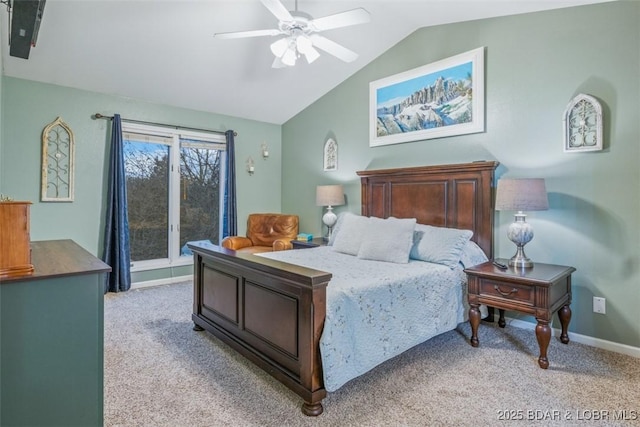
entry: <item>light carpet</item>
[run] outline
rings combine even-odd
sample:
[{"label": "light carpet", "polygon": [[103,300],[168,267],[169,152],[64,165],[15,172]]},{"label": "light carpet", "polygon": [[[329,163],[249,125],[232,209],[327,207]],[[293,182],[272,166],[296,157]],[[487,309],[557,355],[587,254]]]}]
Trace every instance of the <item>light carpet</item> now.
[{"label": "light carpet", "polygon": [[467,323],[415,347],[347,384],[324,399],[324,413],[315,419],[301,414],[299,397],[207,332],[192,331],[192,284],[181,283],[105,295],[105,417],[104,426],[172,426],[410,426],[583,425],[640,426],[640,359],[576,343],[564,345],[554,336],[548,351],[550,366],[546,371],[537,367],[538,347],[534,331],[508,326],[504,329],[482,322],[479,331],[480,347],[474,348],[469,345],[470,330]]}]

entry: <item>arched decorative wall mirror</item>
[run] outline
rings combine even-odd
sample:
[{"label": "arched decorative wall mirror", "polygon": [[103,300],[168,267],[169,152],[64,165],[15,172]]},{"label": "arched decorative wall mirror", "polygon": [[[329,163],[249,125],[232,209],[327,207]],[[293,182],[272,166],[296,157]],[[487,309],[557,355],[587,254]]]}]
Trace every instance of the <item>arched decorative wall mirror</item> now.
[{"label": "arched decorative wall mirror", "polygon": [[592,96],[584,94],[578,94],[569,104],[565,110],[563,122],[564,124],[564,152],[599,151],[603,149],[603,123],[602,108],[597,99]]},{"label": "arched decorative wall mirror", "polygon": [[324,161],[323,165],[324,171],[333,171],[337,170],[338,154],[338,147],[336,141],[332,138],[330,138],[325,142],[323,151],[324,153]]},{"label": "arched decorative wall mirror", "polygon": [[55,121],[47,125],[44,129],[42,135],[42,171],[41,194],[41,201],[69,202],[74,200],[74,136],[72,130],[59,116]]}]

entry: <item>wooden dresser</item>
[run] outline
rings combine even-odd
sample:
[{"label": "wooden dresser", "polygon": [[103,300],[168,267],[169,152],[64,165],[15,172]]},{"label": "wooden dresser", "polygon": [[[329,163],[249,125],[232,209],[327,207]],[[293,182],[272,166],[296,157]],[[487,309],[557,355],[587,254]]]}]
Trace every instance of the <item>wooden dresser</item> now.
[{"label": "wooden dresser", "polygon": [[30,237],[30,208],[31,202],[7,201],[2,201],[0,204],[0,279],[28,275],[33,273],[34,268],[31,262]]},{"label": "wooden dresser", "polygon": [[87,427],[103,425],[103,376],[104,276],[111,268],[71,240],[31,241],[34,269],[34,274],[0,280],[0,406],[0,426],[78,426]]}]

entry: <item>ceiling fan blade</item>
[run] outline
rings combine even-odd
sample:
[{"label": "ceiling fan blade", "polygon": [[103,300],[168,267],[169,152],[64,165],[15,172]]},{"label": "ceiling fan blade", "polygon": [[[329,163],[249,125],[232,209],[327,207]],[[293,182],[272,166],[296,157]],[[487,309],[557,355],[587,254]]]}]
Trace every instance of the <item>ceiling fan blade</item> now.
[{"label": "ceiling fan blade", "polygon": [[295,20],[291,14],[284,6],[279,0],[261,0],[264,6],[274,15],[278,18],[279,21],[289,22]]},{"label": "ceiling fan blade", "polygon": [[314,46],[346,62],[352,62],[358,58],[358,54],[318,34],[312,34],[309,36],[312,41]]},{"label": "ceiling fan blade", "polygon": [[214,37],[222,39],[229,39],[242,38],[264,36],[274,36],[278,35],[282,33],[279,29],[266,29],[264,30],[256,30],[235,32],[215,33]]},{"label": "ceiling fan blade", "polygon": [[361,24],[369,22],[371,18],[369,12],[362,8],[358,8],[344,12],[315,19],[310,22],[311,26],[317,31],[322,31],[337,28],[348,26]]}]

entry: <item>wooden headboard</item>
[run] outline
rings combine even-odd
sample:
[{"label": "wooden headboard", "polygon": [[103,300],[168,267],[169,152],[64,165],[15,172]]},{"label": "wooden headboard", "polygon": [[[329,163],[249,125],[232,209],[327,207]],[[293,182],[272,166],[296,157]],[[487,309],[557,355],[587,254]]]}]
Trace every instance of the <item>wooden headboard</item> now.
[{"label": "wooden headboard", "polygon": [[499,163],[494,161],[481,161],[471,163],[362,171],[356,172],[361,178],[361,215],[379,217],[416,218],[418,223],[444,227],[448,227],[472,230],[474,234],[472,238],[484,251],[489,258],[493,258],[493,219],[494,215],[492,189],[494,178],[494,172]]}]

